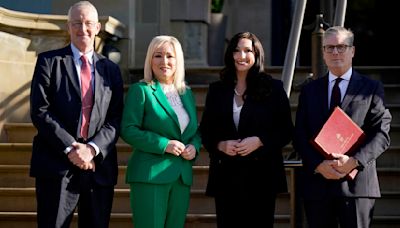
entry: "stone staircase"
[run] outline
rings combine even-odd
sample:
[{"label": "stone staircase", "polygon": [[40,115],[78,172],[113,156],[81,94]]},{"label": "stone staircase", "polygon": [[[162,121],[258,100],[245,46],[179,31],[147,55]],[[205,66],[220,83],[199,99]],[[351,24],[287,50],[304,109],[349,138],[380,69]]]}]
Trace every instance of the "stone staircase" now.
[{"label": "stone staircase", "polygon": [[[36,131],[31,123],[7,123],[3,126],[7,136],[7,141],[0,144],[0,228],[29,227],[36,227],[36,207],[34,183],[34,179],[29,177],[29,162],[31,154],[32,139]],[[385,86],[387,105],[393,116],[391,135],[392,143],[391,148],[378,159],[378,169],[382,192],[382,198],[377,200],[372,228],[389,228],[400,227],[400,101],[400,79],[395,77],[400,74],[400,67],[388,68],[359,68],[360,71],[368,72],[371,76],[384,82]],[[194,181],[191,192],[191,200],[185,228],[216,228],[215,210],[213,199],[204,195],[208,172],[208,153],[203,149],[194,167]],[[303,227],[301,207],[295,193],[296,170],[300,168],[296,161],[286,161],[286,167],[289,191],[278,196],[275,220],[275,228]],[[119,177],[115,193],[110,225],[111,228],[117,228],[132,227],[129,203],[129,186],[124,182],[127,162],[131,149],[127,144],[120,140],[118,144]],[[217,80],[219,68],[208,68],[204,69],[189,69],[187,73],[187,79],[196,96],[199,120],[203,109],[209,82]],[[297,68],[294,85],[301,84],[307,76],[308,68]],[[290,98],[292,106],[293,118],[297,107],[298,92],[294,89]],[[270,68],[270,74],[279,79],[281,68]],[[285,156],[290,157],[292,150],[291,145],[284,149]],[[141,70],[132,70],[132,75],[140,78]],[[72,227],[77,227],[75,215]]]},{"label": "stone staircase", "polygon": [[[0,143],[0,203],[0,227],[36,227],[35,220],[36,203],[35,199],[34,178],[29,178],[29,162],[32,148],[31,143],[32,136],[36,133],[32,123],[10,123],[5,126],[9,142],[5,143]],[[191,192],[191,199],[189,211],[187,218],[186,228],[210,228],[215,227],[215,211],[213,199],[205,196],[204,194],[208,176],[208,155],[206,151],[201,151],[200,156],[194,167],[194,181]],[[130,147],[121,140],[117,145],[118,151],[119,173],[118,182],[116,186],[110,227],[120,228],[121,227],[131,227],[131,220],[129,204],[129,187],[124,181],[126,170],[126,165],[130,152]],[[278,204],[281,205],[277,211],[277,223],[279,223],[284,227],[289,227],[290,222],[290,193],[280,195]],[[289,167],[287,171],[289,178],[294,174]]]}]

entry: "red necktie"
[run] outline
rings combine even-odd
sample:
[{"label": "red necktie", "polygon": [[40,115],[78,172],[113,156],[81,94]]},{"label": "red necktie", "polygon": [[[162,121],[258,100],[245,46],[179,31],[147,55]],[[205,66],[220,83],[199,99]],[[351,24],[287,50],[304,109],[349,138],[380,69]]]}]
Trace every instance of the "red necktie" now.
[{"label": "red necktie", "polygon": [[82,63],[81,67],[81,71],[80,75],[81,79],[81,85],[82,107],[82,117],[81,128],[80,132],[82,137],[85,139],[89,138],[88,137],[88,131],[90,119],[91,112],[93,104],[93,92],[91,80],[91,69],[88,60],[85,55],[82,55],[81,58]]},{"label": "red necktie", "polygon": [[341,102],[341,92],[339,87],[339,83],[344,79],[341,78],[337,78],[335,81],[335,83],[332,90],[330,105],[330,109],[333,110],[336,106],[340,106]]}]

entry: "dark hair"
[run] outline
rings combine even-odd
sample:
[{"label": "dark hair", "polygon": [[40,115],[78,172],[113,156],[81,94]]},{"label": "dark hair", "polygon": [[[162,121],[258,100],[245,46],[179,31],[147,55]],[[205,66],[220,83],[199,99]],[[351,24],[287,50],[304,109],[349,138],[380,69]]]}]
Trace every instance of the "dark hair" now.
[{"label": "dark hair", "polygon": [[237,79],[236,73],[235,62],[233,56],[238,44],[241,39],[248,39],[252,41],[252,45],[255,58],[255,62],[248,72],[246,79],[247,87],[244,97],[248,96],[253,98],[257,100],[263,100],[270,94],[271,90],[271,83],[272,77],[268,75],[264,72],[264,51],[262,45],[260,41],[254,33],[248,32],[240,32],[233,36],[228,45],[225,53],[224,60],[225,65],[220,74],[220,80],[228,84],[235,84]]}]

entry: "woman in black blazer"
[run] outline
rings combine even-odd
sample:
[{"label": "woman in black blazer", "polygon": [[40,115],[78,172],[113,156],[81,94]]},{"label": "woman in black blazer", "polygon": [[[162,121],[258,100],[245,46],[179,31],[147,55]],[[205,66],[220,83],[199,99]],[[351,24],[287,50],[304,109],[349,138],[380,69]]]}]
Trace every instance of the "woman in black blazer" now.
[{"label": "woman in black blazer", "polygon": [[210,84],[205,107],[200,126],[203,143],[210,155],[210,165],[209,176],[206,194],[215,198],[218,228],[230,227],[273,227],[274,219],[275,202],[277,193],[287,191],[286,178],[283,163],[282,148],[290,142],[292,138],[293,126],[289,102],[281,82],[264,73],[264,53],[261,43],[255,35],[249,32],[237,33],[231,40],[225,54],[225,66],[220,74],[220,80]]}]

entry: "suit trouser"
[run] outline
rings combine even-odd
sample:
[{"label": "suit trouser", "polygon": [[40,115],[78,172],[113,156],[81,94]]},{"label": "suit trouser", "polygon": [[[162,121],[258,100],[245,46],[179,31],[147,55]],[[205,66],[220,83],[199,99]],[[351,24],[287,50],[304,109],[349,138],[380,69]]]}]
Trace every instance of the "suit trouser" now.
[{"label": "suit trouser", "polygon": [[183,228],[185,223],[186,215],[189,206],[190,194],[190,186],[183,183],[180,177],[175,182],[166,184],[139,183],[139,182],[130,183],[130,190],[131,205],[133,217],[133,223],[135,228]]},{"label": "suit trouser", "polygon": [[308,225],[309,228],[337,228],[340,223],[340,228],[368,228],[372,219],[375,199],[371,198],[351,198],[339,197],[337,198],[332,198],[320,200],[304,200],[305,211]]},{"label": "suit trouser", "polygon": [[39,228],[64,228],[69,227],[76,207],[78,207],[78,226],[84,228],[108,228],[114,192],[114,186],[99,186],[94,181],[92,171],[76,171],[74,172],[68,172],[65,176],[56,178],[36,177],[36,184],[37,212],[37,222]]}]

